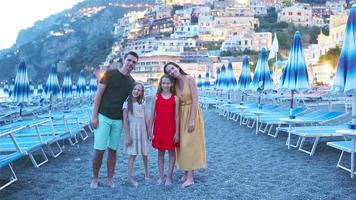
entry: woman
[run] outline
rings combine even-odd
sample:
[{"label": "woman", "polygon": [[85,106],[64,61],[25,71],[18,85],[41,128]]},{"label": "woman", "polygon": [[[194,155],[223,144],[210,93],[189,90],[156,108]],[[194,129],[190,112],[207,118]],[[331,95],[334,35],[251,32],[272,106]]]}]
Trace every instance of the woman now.
[{"label": "woman", "polygon": [[187,187],[194,184],[193,170],[207,167],[206,166],[205,137],[203,116],[198,103],[198,90],[194,78],[186,73],[175,63],[169,62],[164,67],[164,73],[170,75],[175,81],[176,92],[180,102],[180,144],[178,149],[177,147],[177,164],[178,168],[184,171],[184,176],[182,177],[183,187]]}]

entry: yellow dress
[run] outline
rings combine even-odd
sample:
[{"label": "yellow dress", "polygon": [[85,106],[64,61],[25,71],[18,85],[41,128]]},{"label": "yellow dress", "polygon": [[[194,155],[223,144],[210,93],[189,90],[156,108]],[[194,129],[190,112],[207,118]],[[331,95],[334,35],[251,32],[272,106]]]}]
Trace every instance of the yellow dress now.
[{"label": "yellow dress", "polygon": [[193,132],[189,133],[188,130],[188,123],[190,115],[191,109],[192,100],[191,91],[188,83],[184,83],[182,94],[178,95],[180,102],[180,144],[178,149],[177,147],[177,165],[179,169],[186,171],[198,169],[206,167],[206,158],[205,139],[204,122],[202,112],[198,104],[198,108],[195,120],[195,127]]}]

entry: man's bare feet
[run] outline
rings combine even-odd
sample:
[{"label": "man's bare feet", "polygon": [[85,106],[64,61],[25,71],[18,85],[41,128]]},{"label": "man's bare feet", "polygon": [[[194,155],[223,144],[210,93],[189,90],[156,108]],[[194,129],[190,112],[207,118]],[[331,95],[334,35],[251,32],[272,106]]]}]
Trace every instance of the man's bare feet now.
[{"label": "man's bare feet", "polygon": [[172,178],[166,178],[165,185],[166,186],[171,186],[172,184]]},{"label": "man's bare feet", "polygon": [[115,184],[113,180],[111,179],[109,179],[108,182],[108,186],[111,188],[115,188]]},{"label": "man's bare feet", "polygon": [[93,178],[90,185],[90,188],[95,189],[97,189],[98,188],[99,180],[100,179],[94,178]]},{"label": "man's bare feet", "polygon": [[185,188],[193,185],[194,184],[194,180],[191,180],[187,179],[182,185],[183,188]]},{"label": "man's bare feet", "polygon": [[130,178],[129,180],[128,178],[128,182],[134,187],[137,188],[139,184],[138,183],[137,181],[132,178]]}]

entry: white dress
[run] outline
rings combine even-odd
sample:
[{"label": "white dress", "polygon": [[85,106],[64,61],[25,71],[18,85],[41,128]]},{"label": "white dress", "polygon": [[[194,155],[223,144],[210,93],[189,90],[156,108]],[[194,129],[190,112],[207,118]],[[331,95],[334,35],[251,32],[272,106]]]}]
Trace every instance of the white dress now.
[{"label": "white dress", "polygon": [[[145,121],[144,114],[145,107],[144,103],[140,104],[134,101],[133,106],[133,113],[129,112],[128,113],[129,128],[130,134],[132,138],[132,144],[129,146],[126,145],[127,137],[125,134],[124,141],[124,151],[126,154],[133,155],[148,155],[148,139]],[[128,102],[126,101],[123,105],[123,110],[128,108]]]}]

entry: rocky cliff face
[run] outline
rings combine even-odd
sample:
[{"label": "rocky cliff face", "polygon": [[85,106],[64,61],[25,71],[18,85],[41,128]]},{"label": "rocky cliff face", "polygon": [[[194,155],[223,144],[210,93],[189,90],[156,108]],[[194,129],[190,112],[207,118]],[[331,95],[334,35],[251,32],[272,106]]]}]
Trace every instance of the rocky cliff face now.
[{"label": "rocky cliff face", "polygon": [[[87,0],[78,4],[72,8],[51,16],[41,21],[36,22],[34,26],[20,32],[14,45],[11,49],[7,49],[0,52],[0,80],[14,78],[18,63],[21,57],[25,57],[29,72],[29,76],[35,80],[46,80],[49,72],[49,66],[60,61],[70,67],[74,73],[78,72],[86,66],[88,69],[96,66],[104,60],[107,54],[111,51],[111,47],[114,41],[112,36],[113,24],[126,13],[133,10],[139,10],[134,8],[125,8],[119,7],[115,4],[129,2],[130,4],[141,3],[152,3],[153,0],[146,1],[140,0]],[[96,9],[88,14],[88,11],[83,12],[83,8]]]}]

